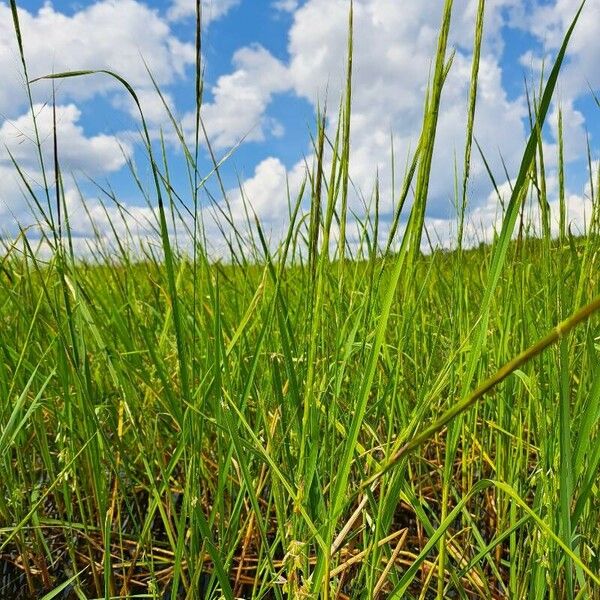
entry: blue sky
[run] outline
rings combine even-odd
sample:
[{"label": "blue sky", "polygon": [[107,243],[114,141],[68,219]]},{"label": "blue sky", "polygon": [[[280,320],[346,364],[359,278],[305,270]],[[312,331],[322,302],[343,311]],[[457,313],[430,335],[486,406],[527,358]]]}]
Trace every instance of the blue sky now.
[{"label": "blue sky", "polygon": [[[204,58],[206,70],[204,119],[217,155],[224,156],[243,136],[247,136],[222,170],[234,210],[242,211],[237,182],[241,181],[249,202],[275,235],[284,225],[286,211],[285,188],[287,176],[292,191],[299,186],[311,153],[310,138],[317,103],[327,97],[330,107],[337,105],[344,75],[348,0],[205,0]],[[189,136],[193,122],[193,0],[53,1],[22,0],[18,2],[30,75],[41,75],[54,69],[111,68],[130,80],[140,94],[155,141],[163,128],[174,184],[184,197],[187,189],[181,152],[160,104],[144,72],[144,57]],[[384,214],[390,212],[396,191],[390,189],[390,135],[394,135],[397,169],[401,170],[419,132],[422,105],[443,2],[400,2],[393,0],[355,0],[355,75],[351,173],[355,186],[365,198],[370,195],[377,170],[381,174]],[[552,60],[577,6],[570,0],[488,0],[476,133],[503,191],[507,190],[501,156],[514,178],[527,132],[524,79],[537,86],[541,60]],[[136,160],[143,180],[147,169],[137,133],[138,121],[126,96],[106,78],[63,82],[58,86],[59,136],[63,173],[75,173],[89,206],[97,207],[97,191],[86,181],[86,174],[115,188],[122,202],[142,219],[151,217],[124,163],[121,148]],[[564,114],[571,219],[580,227],[586,212],[586,132],[590,140],[593,159],[597,160],[600,136],[599,109],[589,90],[600,88],[600,37],[596,32],[600,16],[600,0],[588,0],[560,83],[559,96]],[[450,242],[454,219],[452,207],[454,160],[462,155],[475,0],[456,0],[450,44],[457,52],[444,94],[427,217],[444,244]],[[0,70],[8,83],[0,94],[0,139],[26,168],[33,181],[40,181],[32,145],[27,142],[28,111],[7,1],[0,1]],[[32,219],[5,154],[0,153],[0,231],[14,231],[16,222],[27,225]],[[473,233],[491,232],[497,215],[497,202],[482,164],[476,157],[469,192]],[[556,103],[551,111],[545,137],[551,200],[556,194]],[[49,137],[48,110],[41,108],[49,98],[49,86],[38,84],[34,95]],[[66,185],[73,211],[82,213],[73,182]],[[210,164],[203,149],[201,167],[207,172]],[[78,222],[83,238],[88,228],[83,217]],[[219,188],[211,181],[208,188],[215,193]]]}]

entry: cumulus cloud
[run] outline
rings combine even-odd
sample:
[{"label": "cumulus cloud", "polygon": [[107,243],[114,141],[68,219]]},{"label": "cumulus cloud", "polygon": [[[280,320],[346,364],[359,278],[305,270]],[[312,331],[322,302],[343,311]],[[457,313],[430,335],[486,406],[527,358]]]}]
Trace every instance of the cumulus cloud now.
[{"label": "cumulus cloud", "polygon": [[[127,158],[132,152],[131,142],[113,135],[100,134],[87,136],[79,122],[82,112],[73,104],[56,106],[58,151],[62,172],[70,182],[70,173],[81,172],[93,176],[118,171],[125,163]],[[42,191],[43,181],[35,138],[32,112],[28,111],[14,119],[4,121],[0,126],[0,207],[0,213],[12,214],[16,217],[22,217],[28,210],[26,199],[25,187],[12,163],[11,155],[22,170],[35,193]],[[42,155],[47,171],[48,181],[52,184],[53,174],[53,118],[52,109],[49,105],[35,104],[34,109],[42,151]]]},{"label": "cumulus cloud", "polygon": [[[597,34],[597,24],[600,20],[600,0],[588,0],[574,31],[559,79],[557,97],[553,104],[549,118],[550,132],[555,143],[557,139],[558,105],[562,108],[564,128],[565,156],[567,160],[574,160],[585,154],[587,132],[584,115],[574,107],[576,100],[600,87],[600,76],[597,66],[600,61],[600,39]],[[556,0],[552,2],[533,2],[527,8],[522,7],[519,18],[513,20],[513,25],[526,31],[539,41],[542,49],[528,50],[520,57],[521,64],[536,76],[540,75],[562,43],[565,32],[570,26],[580,4],[563,0]],[[551,157],[556,155],[556,144],[550,144]]]},{"label": "cumulus cloud", "polygon": [[[390,135],[394,135],[396,155],[403,163],[410,149],[415,148],[421,126],[423,103],[435,53],[440,13],[421,3],[400,4],[392,0],[362,0],[354,5],[354,64],[351,133],[351,176],[357,188],[368,197],[377,171],[382,182],[383,211],[391,210],[395,191],[389,189],[391,156]],[[221,78],[214,104],[214,115],[220,115],[222,124],[214,130],[242,131],[252,123],[258,124],[255,135],[258,140],[264,137],[264,122],[271,94],[289,90],[316,106],[327,100],[330,106],[330,135],[336,127],[335,108],[345,85],[348,3],[343,0],[308,0],[296,9],[288,38],[289,62],[283,66],[263,49],[255,64],[272,65],[259,70],[276,74],[267,81],[255,76],[243,77],[248,71],[243,64],[232,75]],[[456,3],[451,42],[456,49],[453,65],[444,90],[430,193],[430,216],[447,216],[451,210],[455,159],[463,153],[471,64],[471,53],[476,3],[465,0]],[[480,69],[479,101],[475,133],[493,168],[500,169],[502,155],[510,169],[516,169],[525,134],[524,120],[526,109],[523,99],[509,99],[503,87],[499,52],[502,47],[499,24],[503,9],[514,7],[515,0],[495,0],[488,9],[488,31]],[[471,200],[475,205],[484,202],[490,186],[488,175],[475,155],[472,171]],[[269,189],[271,171],[258,168],[250,180],[257,189]],[[256,99],[244,105],[251,109],[238,116],[234,108],[239,88],[244,90],[244,97]],[[361,208],[360,195],[354,195],[352,205]],[[239,128],[225,126],[234,122],[229,113],[239,120]],[[220,135],[222,144],[232,143],[233,139]],[[229,102],[232,110],[222,110]]]},{"label": "cumulus cloud", "polygon": [[[561,90],[564,95],[576,96],[589,90],[590,85],[594,88],[600,87],[600,73],[597,68],[600,58],[600,38],[598,34],[598,23],[600,23],[600,0],[588,0],[574,32],[568,51],[568,59],[561,78],[562,82]],[[555,51],[560,47],[565,32],[571,24],[580,3],[569,0],[556,0],[549,3],[536,0],[518,23],[537,38],[547,52]],[[538,56],[538,64],[542,63]]]},{"label": "cumulus cloud", "polygon": [[[483,243],[490,243],[501,230],[504,215],[503,208],[508,205],[514,181],[507,181],[499,186],[497,191],[490,192],[483,203],[471,210],[467,216],[464,229],[464,243],[468,246],[474,246]],[[574,235],[582,235],[589,230],[594,207],[591,198],[591,190],[588,183],[580,193],[567,190],[565,195],[566,229]],[[447,219],[438,219],[429,217],[424,224],[435,247],[451,248],[456,235],[457,224],[455,220]],[[546,178],[551,234],[558,237],[560,221],[560,205],[558,189],[558,178],[556,172],[550,171]],[[523,208],[523,222],[527,235],[541,235],[541,213],[537,196],[531,195],[526,198]],[[429,241],[425,238],[422,242],[422,251],[429,251]],[[518,226],[513,233],[513,239],[520,233]]]},{"label": "cumulus cloud", "polygon": [[[267,133],[277,135],[281,133],[281,124],[265,115],[274,94],[285,91],[290,87],[288,69],[261,45],[242,48],[235,53],[233,59],[234,71],[219,78],[211,91],[213,97],[212,101],[204,104],[202,110],[202,116],[211,142],[217,148],[232,146],[245,136],[245,141],[259,141],[264,139]],[[183,117],[184,129],[193,130],[195,115],[189,114]]]},{"label": "cumulus cloud", "polygon": [[[390,179],[390,133],[394,134],[396,156],[404,161],[410,148],[414,149],[421,125],[423,103],[435,53],[440,12],[423,3],[398,3],[392,0],[360,0],[354,4],[354,63],[351,174],[354,184],[368,197],[378,171],[382,185],[383,211],[390,210],[395,192],[385,185]],[[510,98],[503,86],[503,25],[520,26],[528,19],[533,34],[545,38],[551,47],[558,47],[573,15],[572,2],[558,0],[553,4],[541,3],[531,12],[518,0],[494,0],[487,3],[484,43],[480,69],[475,134],[498,181],[505,180],[504,165],[512,177],[516,174],[527,134],[525,97]],[[348,4],[343,0],[308,0],[296,7],[288,39],[287,85],[294,93],[315,105],[327,99],[330,106],[336,106],[345,82]],[[470,0],[458,0],[455,5],[449,45],[455,49],[454,60],[442,97],[431,184],[427,222],[448,241],[454,226],[453,207],[455,164],[462,165],[472,55],[472,40],[477,2]],[[471,211],[467,237],[488,239],[499,218],[499,203],[483,164],[476,151],[473,156],[469,194]],[[593,66],[600,57],[589,49],[600,45],[593,32],[600,0],[591,0],[583,31],[577,32],[566,77],[598,72]],[[563,97],[565,153],[569,159],[576,158],[585,148],[585,117],[574,107],[574,97]],[[281,180],[280,166],[271,160],[260,164],[249,180],[248,198],[251,203],[255,193],[257,206],[265,206],[263,190],[280,197],[272,183]],[[556,166],[557,107],[553,106],[548,120],[550,137],[545,145],[548,170]],[[581,221],[582,196],[569,194],[575,224]],[[268,103],[262,102],[251,118],[260,123],[259,111],[267,111]],[[335,110],[330,110],[330,134],[336,126]],[[353,197],[354,207],[360,209],[360,194]]]},{"label": "cumulus cloud", "polygon": [[227,190],[227,205],[215,206],[212,202],[204,207],[201,213],[203,228],[211,255],[220,258],[231,259],[229,243],[234,237],[244,245],[249,242],[246,251],[250,255],[257,251],[256,244],[252,240],[256,235],[254,217],[257,217],[272,249],[276,248],[288,231],[290,211],[294,208],[298,191],[307,175],[307,168],[304,160],[298,161],[291,169],[287,169],[278,157],[268,156],[257,165],[252,175],[245,179],[237,186]]},{"label": "cumulus cloud", "polygon": [[[183,41],[174,35],[169,24],[158,11],[138,0],[100,0],[67,14],[57,9],[48,1],[37,12],[19,8],[18,13],[30,78],[69,70],[108,69],[123,75],[136,90],[150,122],[164,122],[161,104],[153,89],[147,70],[151,71],[159,86],[170,86],[186,76],[186,68],[195,61],[194,45]],[[2,218],[2,229],[15,229],[17,222],[27,224],[32,221],[26,200],[27,193],[9,159],[9,150],[22,168],[34,191],[43,197],[42,178],[34,140],[32,114],[27,109],[27,96],[10,8],[0,1],[0,70],[4,78],[0,90],[0,214]],[[56,81],[59,155],[68,198],[75,193],[69,173],[80,172],[97,177],[119,171],[133,150],[130,135],[125,133],[103,133],[87,134],[82,125],[81,102],[101,95],[107,96],[113,105],[135,114],[131,101],[121,86],[108,76],[97,76]],[[40,82],[33,85],[34,107],[50,183],[52,183],[52,111],[47,103],[50,97],[50,83]]]},{"label": "cumulus cloud", "polygon": [[[424,100],[433,65],[441,12],[427,3],[386,0],[356,0],[354,18],[354,60],[351,177],[359,192],[351,197],[352,209],[362,208],[361,195],[369,197],[377,171],[382,183],[382,210],[390,212],[395,191],[391,189],[391,134],[395,143],[396,173],[401,173],[408,151],[415,148],[421,125]],[[316,106],[328,99],[330,135],[336,127],[337,104],[345,84],[348,0],[278,0],[271,3],[275,10],[288,10],[294,19],[288,34],[288,58],[280,59],[259,45],[243,47],[234,54],[231,72],[218,78],[207,97],[202,113],[211,141],[217,149],[232,146],[244,136],[247,141],[261,141],[282,133],[282,126],[268,114],[274,95],[292,93]],[[137,88],[151,122],[165,121],[161,104],[151,91],[140,55],[144,56],[160,84],[168,85],[182,76],[194,57],[193,46],[179,40],[159,13],[134,0],[115,2],[104,0],[71,15],[61,15],[49,5],[34,15],[21,10],[27,40],[40,39],[26,50],[34,58],[35,74],[55,70],[109,66],[127,74]],[[475,135],[499,181],[505,180],[503,160],[511,177],[516,174],[527,132],[525,99],[510,97],[503,86],[503,25],[525,27],[550,50],[556,50],[575,10],[570,0],[541,1],[525,6],[522,0],[489,0],[486,4],[485,41],[481,61]],[[449,44],[455,51],[453,64],[443,93],[430,190],[428,225],[450,237],[452,222],[455,168],[462,165],[471,65],[472,42],[477,0],[456,0]],[[600,56],[600,43],[595,24],[600,21],[600,0],[588,0],[586,17],[579,23],[562,80],[562,102],[565,125],[565,148],[569,157],[581,151],[586,129],[583,115],[576,109],[575,99],[591,85],[600,85],[596,65]],[[243,185],[244,194],[260,217],[275,222],[286,216],[286,171],[280,158],[272,156],[261,161]],[[480,224],[472,232],[488,232],[497,218],[498,202],[483,164],[474,153],[469,192],[473,221]],[[6,5],[0,3],[0,52],[0,69],[19,63],[11,33],[7,33],[10,20]],[[87,87],[66,83],[62,91],[75,100],[114,91],[112,82],[94,78]],[[224,16],[238,1],[234,0],[203,0],[205,22]],[[173,0],[166,15],[173,21],[194,15],[195,1]],[[554,106],[549,117],[550,138],[546,147],[549,170],[555,165],[557,110]],[[304,162],[300,160],[288,174],[292,195],[303,176]],[[237,190],[231,190],[232,208],[243,215],[243,198]],[[0,87],[0,109],[8,107],[11,93]],[[535,53],[522,57],[522,64],[539,65],[540,57]],[[183,116],[184,131],[193,131],[194,117],[190,114]],[[116,105],[130,108],[122,96],[111,98]],[[117,31],[105,40],[108,20]],[[86,37],[76,37],[77,26],[90,34]],[[57,48],[56,56],[48,56],[47,47]],[[11,90],[23,85],[15,78]]]},{"label": "cumulus cloud", "polygon": [[[421,3],[399,4],[390,0],[365,0],[355,4],[354,23],[355,33],[352,138],[352,174],[358,187],[371,186],[376,168],[382,175],[382,181],[389,180],[390,150],[390,132],[394,133],[397,156],[406,157],[409,148],[414,148],[420,131],[423,103],[435,53],[440,13]],[[291,72],[296,92],[314,102],[316,98],[323,98],[325,84],[333,98],[339,95],[344,84],[347,29],[347,4],[341,0],[311,0],[297,10],[290,34]],[[456,5],[451,40],[457,49],[442,97],[431,190],[431,210],[440,213],[449,207],[453,188],[454,160],[463,153],[471,63],[471,41],[465,38],[464,31],[471,37],[474,26],[473,3],[460,2]],[[522,120],[525,115],[522,99],[510,100],[502,86],[502,71],[499,57],[488,44],[484,48],[480,70],[479,101],[475,134],[495,167],[499,166],[499,153],[503,154],[513,168],[525,134]],[[480,192],[485,174],[476,159],[473,171],[473,190]],[[499,19],[501,3],[497,1],[495,8],[488,9],[488,18]]]},{"label": "cumulus cloud", "polygon": [[[128,141],[119,139],[113,135],[98,134],[87,138],[82,127],[78,123],[82,112],[73,104],[56,106],[57,134],[59,152],[62,168],[66,171],[80,170],[90,175],[113,172],[121,168],[132,149]],[[9,151],[21,167],[32,167],[38,165],[37,150],[34,141],[33,118],[31,110],[15,119],[4,121],[0,127],[0,161],[7,161]],[[45,161],[50,166],[53,161],[53,114],[52,107],[48,105],[36,104],[34,110]]]},{"label": "cumulus cloud", "polygon": [[281,160],[275,157],[268,157],[259,163],[255,169],[254,174],[243,182],[241,189],[231,189],[228,195],[232,203],[232,207],[235,214],[242,214],[243,203],[246,198],[259,219],[271,224],[285,220],[288,214],[287,191],[289,185],[292,201],[296,200],[293,192],[299,188],[305,176],[306,168],[304,161],[300,161],[288,172]]},{"label": "cumulus cloud", "polygon": [[[116,202],[83,194],[69,175],[64,175],[62,200],[65,211],[68,216],[70,237],[75,253],[81,257],[101,259],[105,255],[119,256],[122,248],[132,256],[142,256],[150,247],[159,252],[161,245],[156,207],[130,202]],[[24,187],[16,178],[13,170],[7,169],[0,164],[0,247],[6,247],[7,241],[17,238],[19,227],[24,228],[35,251],[41,256],[50,255],[52,250],[46,239],[54,238],[38,209],[32,202]],[[48,209],[43,191],[36,188],[35,179],[28,174],[27,178],[31,182],[46,215],[51,210],[56,220],[54,190],[50,189],[50,205]],[[183,221],[177,219],[175,223],[168,221],[168,231],[173,238],[177,234],[189,246],[189,241]],[[13,201],[9,204],[2,201],[5,190]],[[35,176],[42,179],[37,172]]]},{"label": "cumulus cloud", "polygon": [[156,209],[142,205],[123,204],[119,206],[102,202],[98,199],[91,197],[82,197],[78,191],[72,188],[66,191],[65,198],[65,204],[74,237],[92,239],[96,231],[100,232],[102,238],[107,244],[110,238],[107,234],[114,229],[120,241],[125,241],[129,238],[136,240],[156,235],[158,221]]},{"label": "cumulus cloud", "polygon": [[[44,4],[36,14],[23,9],[18,11],[30,78],[70,70],[109,69],[121,74],[136,88],[151,88],[147,72],[146,64],[160,85],[167,85],[184,76],[186,67],[195,61],[193,45],[182,41],[173,35],[168,24],[162,19],[157,11],[136,0],[101,0],[69,15],[56,10],[51,4]],[[22,106],[26,99],[10,9],[6,4],[0,2],[0,70],[3,74],[3,84],[0,88],[0,113],[14,115]],[[61,97],[77,100],[88,99],[95,95],[117,91],[122,93],[122,87],[114,80],[105,76],[95,76],[84,79],[61,80],[59,86]],[[48,96],[48,86],[40,83],[33,86],[37,98],[46,100]]]}]

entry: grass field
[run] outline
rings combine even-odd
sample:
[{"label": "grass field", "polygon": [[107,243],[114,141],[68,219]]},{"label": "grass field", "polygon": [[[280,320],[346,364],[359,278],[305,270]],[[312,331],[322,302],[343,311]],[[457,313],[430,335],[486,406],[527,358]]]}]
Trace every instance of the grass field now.
[{"label": "grass field", "polygon": [[[404,177],[391,226],[381,224],[376,193],[369,217],[358,223],[359,243],[348,244],[351,77],[350,67],[336,135],[329,136],[320,114],[314,137],[314,160],[303,189],[289,196],[290,223],[287,235],[275,246],[251,216],[246,230],[223,227],[228,259],[214,262],[207,252],[197,208],[204,175],[195,168],[202,131],[182,155],[190,174],[191,194],[183,205],[173,194],[159,143],[152,145],[141,119],[155,186],[146,193],[157,213],[155,242],[133,252],[127,238],[125,213],[111,248],[98,241],[84,259],[75,252],[61,185],[59,153],[46,170],[46,187],[26,190],[42,224],[44,253],[26,233],[5,243],[0,263],[0,598],[352,598],[463,598],[600,599],[600,324],[595,312],[600,306],[600,173],[590,168],[591,212],[586,236],[571,234],[563,184],[560,188],[559,214],[549,213],[541,135],[571,31],[531,104],[532,128],[499,228],[489,244],[469,249],[462,245],[475,116],[479,52],[485,3],[479,3],[462,179],[456,185],[457,231],[455,250],[421,253],[438,110],[451,54],[446,44],[453,2],[445,2],[419,145]],[[185,222],[187,244],[172,236]],[[564,182],[564,157],[559,143],[559,172]],[[115,75],[69,73],[54,78]],[[525,213],[538,215],[538,222],[522,221]]]}]

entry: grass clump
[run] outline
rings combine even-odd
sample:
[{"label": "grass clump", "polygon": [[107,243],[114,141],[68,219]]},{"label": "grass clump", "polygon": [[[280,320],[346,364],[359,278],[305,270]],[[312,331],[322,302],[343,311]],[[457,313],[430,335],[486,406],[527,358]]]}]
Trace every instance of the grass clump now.
[{"label": "grass clump", "polygon": [[[462,244],[485,2],[479,3],[470,99],[457,250],[423,255],[421,248],[440,101],[451,60],[446,46],[453,5],[446,1],[419,144],[404,181],[387,240],[380,242],[377,194],[374,212],[360,224],[358,249],[347,245],[352,73],[352,11],[346,86],[337,133],[328,139],[325,114],[318,115],[314,164],[297,196],[289,198],[289,230],[276,248],[269,244],[259,222],[249,219],[247,235],[232,227],[222,230],[231,254],[225,262],[210,261],[197,196],[204,183],[196,167],[202,134],[200,63],[197,70],[197,128],[194,149],[181,140],[192,187],[191,205],[178,203],[170,184],[166,158],[154,148],[142,115],[142,132],[151,169],[159,253],[151,243],[131,255],[125,235],[111,249],[99,235],[90,259],[76,256],[63,193],[56,130],[54,164],[44,175],[44,195],[26,187],[44,225],[41,240],[51,252],[43,258],[25,232],[5,248],[0,264],[0,301],[3,329],[0,338],[0,461],[4,492],[0,497],[0,597],[139,598],[600,598],[598,469],[600,465],[600,346],[595,312],[600,306],[598,199],[592,196],[593,213],[587,235],[575,238],[566,227],[562,143],[559,159],[562,185],[559,240],[550,236],[540,134],[578,12],[532,111],[532,129],[501,225],[491,244],[468,250]],[[542,238],[515,231],[519,217],[532,202],[540,206]],[[135,91],[117,74],[105,72],[52,74],[53,79],[80,76],[115,76],[137,102]],[[192,246],[180,245],[172,232],[184,223]],[[12,1],[15,28],[26,67],[16,8]],[[112,222],[116,232],[128,229],[125,213],[122,223]]]}]

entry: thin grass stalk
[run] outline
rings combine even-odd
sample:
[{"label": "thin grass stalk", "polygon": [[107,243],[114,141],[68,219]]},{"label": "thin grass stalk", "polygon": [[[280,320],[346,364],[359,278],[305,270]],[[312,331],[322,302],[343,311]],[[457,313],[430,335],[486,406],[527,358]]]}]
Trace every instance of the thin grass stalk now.
[{"label": "thin grass stalk", "polygon": [[353,55],[353,23],[354,7],[353,0],[350,3],[348,22],[347,62],[346,71],[346,85],[344,95],[344,108],[342,112],[342,145],[341,168],[340,174],[342,187],[341,194],[340,225],[339,241],[338,246],[339,276],[339,288],[342,289],[344,276],[344,268],[346,249],[346,233],[348,202],[349,173],[351,134],[352,83]]},{"label": "thin grass stalk", "polygon": [[565,186],[565,178],[564,163],[565,165],[564,150],[563,121],[562,107],[559,107],[558,112],[558,172],[559,194],[559,238],[561,246],[565,243],[567,234],[566,225],[566,209]]},{"label": "thin grass stalk", "polygon": [[457,237],[457,242],[459,250],[463,247],[464,225],[467,203],[467,188],[470,176],[471,159],[477,98],[479,69],[482,43],[485,12],[485,0],[479,0],[475,28],[475,34],[471,72],[467,119],[467,135],[465,145],[463,171],[462,192],[459,210],[459,221]]}]

